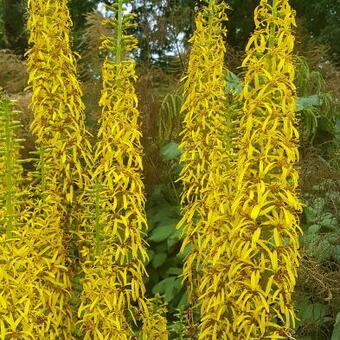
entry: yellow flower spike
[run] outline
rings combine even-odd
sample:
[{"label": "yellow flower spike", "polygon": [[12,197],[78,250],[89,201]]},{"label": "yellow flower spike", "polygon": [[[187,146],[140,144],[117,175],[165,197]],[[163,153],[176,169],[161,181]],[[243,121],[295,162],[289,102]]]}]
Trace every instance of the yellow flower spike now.
[{"label": "yellow flower spike", "polygon": [[45,156],[51,159],[54,175],[60,186],[60,190],[64,195],[67,202],[72,203],[75,189],[84,186],[83,164],[91,165],[91,148],[88,139],[89,133],[85,130],[84,105],[81,99],[82,93],[77,76],[75,57],[70,48],[70,33],[71,21],[67,5],[69,0],[53,0],[47,2],[43,0],[28,0],[29,15],[27,25],[30,32],[29,42],[32,46],[27,52],[28,57],[29,85],[27,89],[32,90],[32,99],[31,106],[34,114],[34,118],[31,125],[31,130],[36,137],[38,145],[51,147],[50,154]]},{"label": "yellow flower spike", "polygon": [[[32,320],[32,324],[40,324],[36,327],[39,337],[44,338],[48,335],[52,338],[60,337],[69,339],[73,337],[75,319],[74,295],[70,278],[77,279],[79,270],[76,259],[71,257],[77,254],[75,237],[80,231],[72,230],[79,220],[83,219],[80,214],[82,204],[81,192],[88,181],[86,166],[91,167],[91,147],[87,138],[89,135],[85,128],[84,105],[81,100],[82,94],[77,77],[76,62],[70,47],[70,28],[72,24],[67,6],[69,0],[28,0],[28,18],[27,27],[30,33],[29,42],[31,46],[27,53],[28,58],[29,84],[28,89],[32,91],[32,102],[33,120],[30,129],[37,139],[38,168],[46,170],[44,174],[38,174],[42,181],[39,187],[32,188],[32,199],[26,210],[34,209],[32,216],[27,222],[31,229],[32,238],[36,241],[33,253],[40,254],[44,259],[36,262],[49,269],[45,277],[36,276],[32,281],[41,291],[41,298],[43,302],[36,305],[38,315],[43,315]],[[49,249],[48,253],[42,250]]]},{"label": "yellow flower spike", "polygon": [[79,310],[80,319],[78,323],[86,339],[132,339],[134,336],[132,320],[142,320],[143,326],[140,335],[142,339],[167,339],[166,320],[159,311],[151,312],[151,302],[146,299],[143,277],[146,273],[143,262],[148,258],[143,238],[146,228],[144,186],[142,180],[142,149],[139,119],[138,102],[134,86],[136,80],[135,65],[128,53],[135,48],[137,43],[134,37],[126,34],[126,30],[131,26],[130,21],[133,16],[124,14],[124,1],[117,0],[114,5],[107,7],[116,14],[112,19],[103,21],[112,26],[116,37],[105,37],[101,47],[110,52],[103,65],[103,86],[101,98],[99,103],[102,108],[97,143],[95,147],[94,168],[91,175],[92,189],[88,188],[85,198],[87,202],[87,219],[82,225],[84,232],[84,245],[81,250],[84,276],[82,280],[83,288]]},{"label": "yellow flower spike", "polygon": [[22,139],[18,138],[18,129],[21,125],[16,119],[17,112],[13,110],[14,102],[2,93],[0,93],[0,189],[1,193],[0,198],[0,290],[1,294],[0,299],[2,318],[0,330],[0,336],[3,340],[7,335],[16,334],[24,339],[32,338],[34,334],[33,330],[33,326],[29,321],[30,304],[35,301],[32,298],[34,288],[30,282],[31,274],[30,270],[33,264],[29,256],[29,242],[25,237],[24,228],[22,221],[23,214],[22,210],[23,204],[23,200],[27,193],[22,187],[22,183],[23,179],[22,175],[23,169],[19,158]]},{"label": "yellow flower spike", "polygon": [[[281,338],[294,323],[294,310],[292,304],[291,295],[294,290],[299,256],[298,249],[298,234],[300,230],[296,213],[301,210],[301,204],[296,196],[298,173],[296,167],[299,155],[298,150],[298,134],[293,122],[296,122],[295,105],[294,66],[292,62],[292,52],[294,41],[292,30],[295,25],[295,12],[290,8],[288,0],[261,0],[255,11],[255,20],[256,28],[246,47],[247,54],[242,66],[246,67],[245,86],[242,95],[244,100],[243,115],[240,119],[239,155],[237,159],[236,176],[237,189],[233,206],[231,223],[238,232],[232,232],[230,243],[235,257],[230,270],[230,278],[233,282],[233,292],[228,297],[234,305],[236,320],[245,320],[251,317],[252,323],[240,322],[237,327],[233,327],[233,340],[248,340],[258,338]],[[252,263],[258,267],[256,271],[248,266]],[[251,254],[246,262],[244,254]],[[250,243],[246,235],[250,235]],[[243,247],[246,243],[248,251]],[[241,219],[245,222],[240,224]]]},{"label": "yellow flower spike", "polygon": [[[225,298],[228,282],[226,266],[222,258],[222,253],[226,259],[233,257],[228,244],[229,231],[228,218],[231,208],[231,197],[230,182],[232,174],[230,162],[232,150],[231,151],[230,124],[226,112],[224,62],[226,48],[223,40],[226,34],[223,24],[227,19],[226,12],[228,7],[222,0],[205,1],[206,5],[196,16],[196,30],[190,41],[193,45],[190,56],[187,74],[183,79],[185,100],[181,109],[185,114],[181,146],[183,150],[180,161],[184,165],[180,177],[183,187],[181,198],[181,208],[183,216],[177,227],[183,227],[183,237],[182,250],[192,247],[184,262],[183,275],[188,288],[189,302],[192,308],[199,307],[201,314],[198,339],[228,339],[231,331],[231,324],[226,316],[231,313],[232,307]],[[190,324],[190,329],[196,325]]]}]

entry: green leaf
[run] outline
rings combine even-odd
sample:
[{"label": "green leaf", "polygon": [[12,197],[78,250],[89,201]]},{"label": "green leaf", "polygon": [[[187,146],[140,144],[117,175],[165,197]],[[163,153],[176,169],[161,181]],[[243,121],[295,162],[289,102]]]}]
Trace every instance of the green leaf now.
[{"label": "green leaf", "polygon": [[149,259],[149,262],[152,260],[155,254],[154,250],[153,250],[149,248],[147,251]]},{"label": "green leaf", "polygon": [[302,304],[298,313],[298,318],[300,318],[302,322],[303,323],[307,321],[319,321],[323,320],[325,316],[329,313],[329,306],[319,303],[310,303],[306,304]]},{"label": "green leaf", "polygon": [[331,259],[334,253],[334,248],[329,242],[327,239],[324,239],[320,241],[318,245],[319,255],[318,253],[319,260],[324,261]]},{"label": "green leaf", "polygon": [[177,229],[174,233],[173,232],[167,240],[167,245],[169,252],[173,246],[178,242],[179,242],[179,238],[181,233],[181,230]]},{"label": "green leaf", "polygon": [[340,323],[336,323],[334,327],[332,335],[331,340],[339,340],[340,338]]},{"label": "green leaf", "polygon": [[244,84],[237,75],[230,71],[229,70],[227,77],[227,84],[226,91],[227,93],[236,91],[235,92],[238,94],[240,94],[241,93],[244,86]]},{"label": "green leaf", "polygon": [[171,277],[164,279],[157,283],[152,289],[152,293],[156,295],[157,294],[163,295],[161,294],[164,293],[165,286],[168,284],[173,284],[175,277]]},{"label": "green leaf", "polygon": [[322,215],[322,216],[321,224],[324,228],[325,229],[329,231],[336,231],[338,226],[338,223],[337,218],[330,213],[326,212],[326,213]]},{"label": "green leaf", "polygon": [[152,264],[155,269],[156,269],[163,265],[167,258],[167,254],[165,253],[159,253],[155,255],[154,256],[152,260]]},{"label": "green leaf", "polygon": [[313,235],[317,233],[321,227],[321,226],[317,224],[314,224],[310,226],[309,227],[307,231],[308,234]]},{"label": "green leaf", "polygon": [[167,285],[164,294],[165,292],[165,295],[164,300],[167,302],[171,302],[181,289],[182,287],[180,280],[176,278],[173,282],[173,285]]},{"label": "green leaf", "polygon": [[339,312],[336,317],[336,320],[332,334],[331,340],[336,340],[340,339],[340,312]]},{"label": "green leaf", "polygon": [[166,302],[170,302],[178,293],[181,290],[182,286],[180,280],[176,277],[172,276],[172,277],[165,278],[165,279],[161,281],[152,288],[152,292],[153,294],[157,294],[164,295],[164,299]]},{"label": "green leaf", "polygon": [[170,160],[174,160],[179,157],[182,153],[183,151],[178,148],[179,144],[174,142],[170,142],[162,147],[161,150],[161,155],[163,159],[164,160],[168,161]]},{"label": "green leaf", "polygon": [[296,99],[296,109],[297,111],[301,111],[308,107],[315,106],[320,106],[321,104],[320,96],[318,95],[310,95],[312,96],[304,97],[300,97]]},{"label": "green leaf", "polygon": [[159,224],[162,223],[164,224],[175,223],[179,220],[179,214],[180,214],[178,206],[171,205],[167,203],[163,202],[160,203],[160,204],[148,209],[147,213],[148,225],[151,230]]},{"label": "green leaf", "polygon": [[304,214],[306,219],[306,223],[312,223],[316,221],[317,219],[317,213],[313,207],[309,206],[307,206],[304,210]]},{"label": "green leaf", "polygon": [[185,291],[182,296],[178,304],[178,308],[179,307],[183,306],[184,307],[188,306],[187,291]]},{"label": "green leaf", "polygon": [[182,268],[180,268],[172,267],[167,270],[167,275],[176,275],[178,276],[182,274]]},{"label": "green leaf", "polygon": [[149,236],[149,241],[156,242],[161,242],[165,240],[172,234],[176,232],[176,223],[171,223],[169,224],[162,224],[156,227],[153,231],[150,237]]},{"label": "green leaf", "polygon": [[336,323],[340,324],[340,312],[338,313],[337,314],[336,319]]},{"label": "green leaf", "polygon": [[189,244],[184,248],[183,252],[178,253],[176,256],[178,259],[182,261],[190,252],[191,251],[193,246],[191,245],[193,244]]}]

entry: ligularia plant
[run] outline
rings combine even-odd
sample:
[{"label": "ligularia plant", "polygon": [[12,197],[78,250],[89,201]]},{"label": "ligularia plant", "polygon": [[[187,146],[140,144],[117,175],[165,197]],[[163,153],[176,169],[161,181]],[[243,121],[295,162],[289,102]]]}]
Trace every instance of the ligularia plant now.
[{"label": "ligularia plant", "polygon": [[[225,325],[219,320],[223,313],[223,298],[219,291],[224,277],[217,275],[217,268],[211,264],[206,256],[209,251],[215,252],[219,246],[215,241],[222,231],[226,231],[228,227],[227,220],[227,208],[229,199],[228,176],[230,169],[229,162],[230,140],[228,135],[229,125],[226,117],[225,98],[226,85],[224,67],[225,45],[223,39],[227,33],[222,24],[227,20],[226,13],[227,6],[223,1],[215,0],[208,0],[203,10],[196,15],[196,30],[190,41],[193,45],[190,56],[187,74],[184,78],[184,92],[185,100],[181,110],[185,113],[184,128],[181,133],[183,153],[180,160],[183,165],[180,177],[183,187],[181,202],[183,216],[177,227],[183,226],[183,237],[182,251],[187,247],[192,247],[185,260],[183,273],[188,287],[189,297],[189,302],[195,309],[197,301],[201,311],[201,322],[199,334],[199,339],[219,339],[224,333]],[[213,283],[214,288],[210,289]]]},{"label": "ligularia plant", "polygon": [[21,212],[23,196],[22,185],[22,167],[20,157],[21,139],[18,138],[18,129],[20,125],[16,118],[17,112],[13,110],[14,102],[4,95],[0,86],[0,201],[0,304],[1,308],[0,333],[0,339],[19,337],[25,339],[32,335],[33,325],[29,324],[30,302],[29,295],[33,293],[32,287],[28,283],[30,264],[33,265],[27,257],[29,250],[24,238],[22,238],[22,225]]},{"label": "ligularia plant", "polygon": [[71,205],[79,202],[75,196],[76,190],[84,188],[86,179],[85,164],[91,164],[91,150],[84,124],[83,104],[81,100],[82,93],[77,78],[75,59],[70,47],[70,30],[71,22],[68,9],[68,0],[28,0],[29,15],[27,25],[30,32],[29,42],[32,46],[28,51],[29,88],[32,92],[33,121],[31,125],[31,131],[36,137],[39,168],[45,171],[41,179],[41,185],[31,187],[33,200],[26,207],[33,215],[26,221],[31,228],[36,250],[41,259],[36,261],[40,271],[38,277],[34,279],[39,297],[34,321],[37,337],[42,338],[49,337],[53,338],[62,337],[71,339],[74,326],[73,313],[69,299],[72,289],[72,280],[75,260],[69,257],[71,227],[77,216]]},{"label": "ligularia plant", "polygon": [[294,326],[295,318],[291,295],[294,289],[297,272],[299,255],[298,234],[301,231],[297,213],[302,209],[297,197],[298,175],[296,167],[299,158],[298,147],[299,135],[296,126],[294,72],[293,55],[294,39],[292,31],[295,26],[295,13],[291,8],[287,0],[262,0],[255,11],[255,22],[256,28],[246,48],[246,56],[242,66],[246,68],[245,83],[242,95],[244,101],[243,114],[240,118],[240,123],[235,185],[235,198],[232,205],[232,229],[228,240],[230,251],[230,268],[228,274],[230,283],[229,302],[232,311],[229,316],[233,326],[228,338],[233,340],[286,338],[289,334],[289,328]]},{"label": "ligularia plant", "polygon": [[[137,79],[134,62],[130,54],[137,46],[136,38],[128,33],[135,15],[126,14],[125,0],[116,0],[109,8],[115,15],[105,21],[115,34],[104,38],[101,48],[107,52],[102,71],[103,88],[99,105],[103,107],[93,156],[84,121],[84,106],[76,69],[76,62],[70,47],[70,19],[67,0],[28,0],[28,25],[31,47],[28,52],[29,88],[32,92],[33,121],[30,129],[36,137],[34,180],[25,191],[20,156],[20,142],[14,102],[0,92],[0,339],[68,339],[167,340],[166,307],[159,297],[148,300],[143,280],[146,274],[145,263],[148,259],[144,236],[147,229],[144,194],[141,133],[135,83]],[[183,230],[182,251],[187,252],[182,275],[189,291],[188,329],[181,323],[173,324],[177,337],[204,340],[251,340],[288,338],[296,322],[292,300],[299,259],[299,214],[301,207],[297,193],[298,181],[299,137],[295,104],[294,67],[293,58],[295,15],[287,0],[261,0],[255,11],[255,30],[246,47],[244,86],[242,92],[243,109],[236,122],[232,120],[231,107],[226,107],[225,28],[227,4],[222,0],[203,0],[204,6],[197,14],[187,74],[184,78],[184,102],[180,112],[185,114],[180,147],[183,151],[180,161],[183,166],[180,176],[183,186],[181,201],[182,218],[177,226]],[[194,312],[200,319],[197,328]]]},{"label": "ligularia plant", "polygon": [[135,64],[129,54],[136,46],[136,39],[126,31],[135,25],[130,22],[135,17],[131,14],[124,14],[124,0],[117,0],[114,5],[108,7],[115,14],[113,18],[106,21],[110,25],[115,33],[115,37],[105,37],[102,46],[108,53],[103,65],[103,87],[100,102],[102,109],[98,139],[95,149],[94,166],[92,173],[92,186],[87,195],[89,218],[83,223],[84,245],[81,250],[84,276],[79,313],[81,329],[86,339],[132,339],[134,335],[132,320],[141,319],[144,325],[141,335],[143,339],[167,339],[166,321],[159,313],[150,313],[151,303],[146,300],[143,277],[146,273],[144,263],[147,259],[146,246],[143,236],[146,229],[144,186],[142,180],[142,156],[141,133],[138,121],[139,117],[138,104],[134,86],[136,79]]},{"label": "ligularia plant", "polygon": [[68,8],[68,0],[49,1],[37,0],[28,0],[29,15],[27,25],[30,32],[29,42],[33,45],[28,51],[29,87],[32,91],[32,108],[34,116],[31,126],[32,133],[36,136],[38,145],[51,146],[50,153],[45,156],[51,160],[55,177],[61,192],[65,195],[64,199],[72,204],[75,188],[84,186],[83,160],[88,160],[91,154],[90,142],[86,139],[88,134],[85,129],[84,111],[84,105],[81,99],[82,95],[77,75],[75,58],[70,47],[70,33],[71,21]]}]

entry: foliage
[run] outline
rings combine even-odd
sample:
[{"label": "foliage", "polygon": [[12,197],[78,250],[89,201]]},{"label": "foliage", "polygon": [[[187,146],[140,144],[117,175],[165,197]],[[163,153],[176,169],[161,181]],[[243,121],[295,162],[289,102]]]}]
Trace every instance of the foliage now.
[{"label": "foliage", "polygon": [[27,47],[27,33],[25,30],[25,18],[26,0],[1,0],[0,11],[1,21],[3,21],[3,27],[4,29],[1,33],[0,39],[1,43],[0,47],[9,49],[17,54],[23,55]]},{"label": "foliage", "polygon": [[[175,309],[186,304],[185,287],[183,287],[179,276],[182,272],[182,265],[183,255],[179,254],[180,243],[179,239],[180,231],[176,230],[176,226],[180,218],[179,204],[178,198],[170,199],[169,192],[176,190],[165,184],[154,187],[152,195],[148,198],[147,210],[149,233],[148,241],[150,245],[150,250],[148,251],[149,261],[146,268],[149,276],[146,282],[147,289],[153,293],[163,295],[165,300],[168,304],[169,312],[173,313]],[[172,176],[177,169],[172,164]],[[174,179],[170,179],[171,182],[174,186]]]},{"label": "foliage", "polygon": [[302,161],[301,180],[302,195],[305,205],[302,217],[302,227],[305,233],[301,238],[301,242],[303,258],[301,263],[295,296],[296,305],[300,319],[297,323],[297,334],[298,338],[315,340],[320,338],[329,339],[337,332],[336,317],[340,310],[340,291],[338,283],[340,279],[339,236],[339,225],[340,213],[339,208],[340,204],[339,167],[337,163],[331,164],[321,156],[319,150],[309,148],[307,154]]},{"label": "foliage", "polygon": [[315,43],[327,44],[331,49],[330,56],[334,58],[334,60],[338,62],[340,54],[340,50],[338,42],[340,37],[340,31],[338,19],[339,17],[340,5],[339,1],[317,0],[293,0],[292,5],[297,11],[300,17],[304,19],[305,25],[309,32],[309,36],[312,36]]},{"label": "foliage", "polygon": [[326,142],[334,138],[335,133],[336,115],[336,111],[335,102],[332,94],[326,90],[325,81],[320,71],[311,71],[305,58],[301,57],[297,57],[296,63],[297,67],[297,74],[295,79],[295,83],[298,89],[298,95],[300,96],[297,103],[297,110],[301,112],[301,117],[302,121],[301,126],[303,128],[301,138],[303,144],[318,144]]}]

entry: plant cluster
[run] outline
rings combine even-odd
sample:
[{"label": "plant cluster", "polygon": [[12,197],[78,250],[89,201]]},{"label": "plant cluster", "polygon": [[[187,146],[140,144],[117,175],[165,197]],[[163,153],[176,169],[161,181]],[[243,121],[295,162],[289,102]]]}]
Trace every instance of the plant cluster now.
[{"label": "plant cluster", "polygon": [[[228,4],[221,0],[203,0],[198,6],[186,73],[177,89],[167,94],[174,83],[171,69],[167,76],[170,83],[167,87],[158,83],[165,73],[160,72],[139,81],[133,56],[137,49],[135,14],[127,13],[127,0],[117,0],[106,8],[113,16],[104,20],[102,29],[96,26],[103,18],[99,15],[89,17],[88,65],[83,65],[81,77],[77,70],[76,55],[71,51],[70,30],[72,25],[68,0],[28,0],[28,26],[30,47],[27,52],[28,90],[32,92],[31,108],[33,116],[30,128],[35,138],[35,148],[30,159],[23,160],[21,152],[23,139],[19,137],[20,124],[14,102],[0,89],[0,234],[0,339],[138,339],[145,340],[188,339],[209,340],[292,339],[317,340],[321,337],[336,340],[340,333],[339,310],[334,306],[340,302],[339,279],[339,193],[338,160],[331,159],[337,144],[336,104],[320,73],[309,70],[306,59],[294,56],[295,13],[287,0],[260,0],[254,14],[255,29],[246,46],[241,73],[236,75],[225,67],[230,60],[225,42]],[[92,80],[100,98],[89,98],[98,114],[89,118],[99,123],[91,129],[93,135],[86,129],[86,107],[80,81],[82,77],[89,84]],[[160,92],[138,99],[138,86],[147,87],[155,81]],[[149,99],[159,114],[156,118],[143,114],[139,107],[145,108]],[[184,66],[183,59],[168,58],[176,70]],[[322,156],[313,156],[312,149],[327,144]],[[312,164],[304,163],[308,157],[298,151],[300,146],[309,151]],[[33,162],[34,171],[25,172],[23,162]],[[157,174],[144,178],[150,168],[157,169]],[[151,131],[154,135],[149,145],[146,135]],[[102,34],[100,50],[95,43]]]}]

